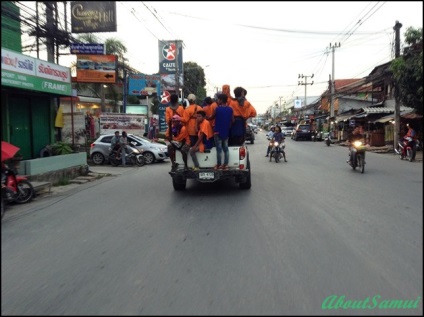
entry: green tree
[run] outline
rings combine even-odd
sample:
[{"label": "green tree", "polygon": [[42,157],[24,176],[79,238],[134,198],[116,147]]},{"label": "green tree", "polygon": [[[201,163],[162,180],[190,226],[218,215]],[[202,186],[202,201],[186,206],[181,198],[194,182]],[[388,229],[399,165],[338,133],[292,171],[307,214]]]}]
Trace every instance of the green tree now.
[{"label": "green tree", "polygon": [[403,50],[403,55],[392,61],[391,66],[391,70],[393,73],[394,82],[400,88],[395,90],[396,96],[405,105],[414,108],[418,114],[423,114],[423,33],[422,28],[415,29],[411,27],[405,31],[405,42],[407,45]]},{"label": "green tree", "polygon": [[206,87],[205,74],[203,68],[194,62],[186,62],[183,64],[184,70],[184,82],[183,91],[184,97],[191,93],[195,94],[197,97],[197,103],[201,102],[206,96],[206,90],[205,85]]}]

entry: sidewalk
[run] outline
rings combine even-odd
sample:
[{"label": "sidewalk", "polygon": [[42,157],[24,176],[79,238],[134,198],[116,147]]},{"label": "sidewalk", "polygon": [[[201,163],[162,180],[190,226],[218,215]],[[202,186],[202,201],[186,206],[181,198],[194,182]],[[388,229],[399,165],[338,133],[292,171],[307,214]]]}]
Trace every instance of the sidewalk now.
[{"label": "sidewalk", "polygon": [[51,196],[62,193],[77,187],[82,184],[94,181],[104,177],[111,176],[121,175],[128,168],[124,167],[113,167],[109,165],[100,165],[98,166],[89,166],[89,171],[87,176],[79,176],[69,181],[69,183],[64,185],[54,186],[48,182],[36,182],[38,181],[31,182],[36,192],[36,196]]}]

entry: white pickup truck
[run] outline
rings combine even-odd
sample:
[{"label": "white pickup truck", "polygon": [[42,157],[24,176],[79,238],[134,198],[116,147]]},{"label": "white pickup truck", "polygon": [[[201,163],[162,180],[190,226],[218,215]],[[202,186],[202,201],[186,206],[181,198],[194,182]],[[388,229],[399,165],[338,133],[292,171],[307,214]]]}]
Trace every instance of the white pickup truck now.
[{"label": "white pickup truck", "polygon": [[251,170],[248,149],[246,145],[240,146],[229,146],[229,159],[228,170],[214,170],[217,161],[216,146],[202,153],[198,152],[196,153],[199,163],[200,170],[194,172],[192,168],[194,165],[189,153],[187,163],[190,170],[184,170],[184,164],[181,152],[177,150],[176,153],[176,163],[179,163],[178,168],[174,171],[168,172],[171,176],[174,189],[178,191],[187,189],[186,188],[187,179],[193,179],[205,183],[216,182],[214,181],[225,179],[234,178],[240,189],[251,189]]}]

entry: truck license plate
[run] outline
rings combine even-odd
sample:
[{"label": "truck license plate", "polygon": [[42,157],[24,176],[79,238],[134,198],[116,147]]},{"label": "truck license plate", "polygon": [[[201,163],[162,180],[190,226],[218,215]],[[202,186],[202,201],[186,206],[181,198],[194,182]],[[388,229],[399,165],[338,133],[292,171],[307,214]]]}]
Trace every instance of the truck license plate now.
[{"label": "truck license plate", "polygon": [[214,172],[199,172],[199,179],[214,179]]}]

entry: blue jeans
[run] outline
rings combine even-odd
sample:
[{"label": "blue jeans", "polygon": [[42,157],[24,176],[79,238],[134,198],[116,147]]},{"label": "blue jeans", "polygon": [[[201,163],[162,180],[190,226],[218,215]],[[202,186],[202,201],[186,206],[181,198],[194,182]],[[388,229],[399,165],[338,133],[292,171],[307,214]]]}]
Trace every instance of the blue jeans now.
[{"label": "blue jeans", "polygon": [[222,154],[220,153],[224,152],[224,165],[228,165],[229,161],[229,155],[228,142],[228,138],[222,140],[218,134],[215,134],[214,137],[217,154],[217,165],[222,165],[221,162],[222,162],[221,158]]}]

